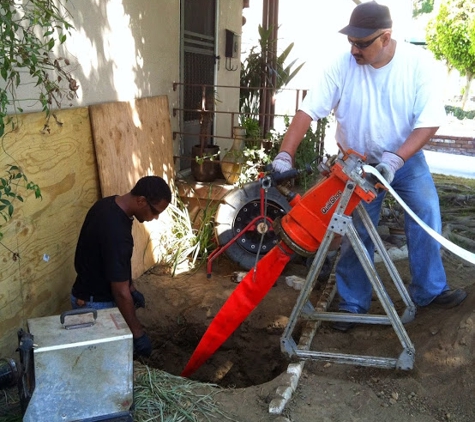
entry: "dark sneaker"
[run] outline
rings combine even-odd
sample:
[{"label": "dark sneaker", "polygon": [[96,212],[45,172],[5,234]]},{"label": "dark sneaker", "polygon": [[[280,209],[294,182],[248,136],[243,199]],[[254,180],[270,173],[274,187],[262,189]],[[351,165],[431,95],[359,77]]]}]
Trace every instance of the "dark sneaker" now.
[{"label": "dark sneaker", "polygon": [[[356,326],[356,324],[357,323],[353,322],[338,321],[333,323],[332,328],[339,331],[343,332],[347,332],[348,331]],[[342,310],[341,313],[351,313],[348,311]]]},{"label": "dark sneaker", "polygon": [[434,299],[431,303],[445,308],[451,308],[457,306],[467,297],[467,293],[462,289],[454,289],[452,290],[447,290],[443,292]]}]

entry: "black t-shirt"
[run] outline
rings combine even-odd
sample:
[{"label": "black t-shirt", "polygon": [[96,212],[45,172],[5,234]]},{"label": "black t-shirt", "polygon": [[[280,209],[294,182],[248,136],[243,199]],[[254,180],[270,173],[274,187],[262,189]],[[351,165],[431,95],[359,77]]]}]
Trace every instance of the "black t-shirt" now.
[{"label": "black t-shirt", "polygon": [[76,249],[75,258],[75,266],[77,277],[72,289],[72,294],[80,299],[88,300],[90,296],[95,296],[96,301],[113,301],[110,285],[111,282],[120,282],[131,280],[131,260],[133,248],[132,226],[133,222],[115,202],[115,196],[110,196],[97,201],[88,212],[82,227]]}]

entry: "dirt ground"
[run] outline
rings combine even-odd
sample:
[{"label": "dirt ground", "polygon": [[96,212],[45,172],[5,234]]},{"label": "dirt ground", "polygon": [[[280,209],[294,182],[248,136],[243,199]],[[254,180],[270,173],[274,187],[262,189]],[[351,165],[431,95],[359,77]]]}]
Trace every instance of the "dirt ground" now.
[{"label": "dirt ground", "polygon": [[[410,371],[366,367],[313,361],[306,362],[297,388],[281,415],[294,422],[358,421],[414,421],[419,422],[442,421],[471,422],[475,420],[475,317],[475,267],[448,253],[444,253],[444,262],[451,287],[465,287],[469,297],[458,307],[447,310],[432,306],[417,309],[416,319],[404,326],[416,349],[414,368]],[[269,413],[269,404],[291,360],[280,349],[280,338],[299,294],[297,290],[287,285],[285,276],[296,275],[305,278],[307,271],[305,265],[290,263],[264,299],[245,321],[214,355],[192,375],[191,379],[219,384],[219,391],[215,397],[221,408],[237,421],[243,422],[274,421],[280,418]],[[212,319],[237,285],[233,280],[234,271],[242,271],[237,264],[223,256],[214,262],[212,278],[207,278],[204,266],[195,273],[172,278],[156,267],[136,281],[137,288],[144,293],[148,301],[146,309],[139,311],[139,316],[153,339],[154,351],[147,364],[176,375],[180,374]],[[311,350],[326,351],[397,358],[403,349],[391,326],[361,324],[345,334],[331,328],[331,323],[323,323],[314,337]],[[377,264],[377,269],[398,310],[401,306],[382,264]],[[398,271],[405,284],[410,281],[407,259],[396,261]],[[382,309],[375,298],[373,312],[378,313]],[[317,285],[313,294],[318,296],[320,289]]]},{"label": "dirt ground", "polygon": [[[308,268],[301,262],[290,262],[259,305],[209,360],[189,378],[200,382],[205,393],[211,392],[221,413],[205,420],[248,422],[363,422],[400,421],[429,422],[475,422],[475,267],[446,251],[443,255],[448,280],[452,288],[464,287],[468,293],[467,299],[458,307],[446,310],[431,306],[417,309],[415,320],[404,325],[415,349],[415,360],[412,370],[386,369],[316,361],[306,361],[297,387],[280,415],[269,414],[269,404],[283,382],[288,365],[294,361],[281,351],[280,340],[300,292],[287,284],[286,277],[291,275],[306,278]],[[180,375],[210,323],[237,286],[235,272],[242,272],[240,266],[223,255],[214,262],[210,279],[204,266],[194,272],[172,277],[161,268],[153,268],[135,281],[137,287],[146,296],[146,308],[136,312],[153,340],[154,350],[151,357],[141,362],[174,375]],[[397,358],[404,351],[392,326],[361,324],[345,334],[334,330],[329,322],[323,322],[313,340],[310,350],[345,354]],[[438,185],[446,237],[465,241],[468,249],[475,252],[475,219],[475,180],[468,186],[467,180],[435,176]],[[382,263],[375,267],[399,313],[404,308]],[[404,236],[385,237],[388,221],[379,228],[388,247],[404,248]],[[394,262],[405,285],[410,282],[407,257]],[[324,288],[319,284],[313,290],[311,300],[314,304]],[[383,313],[376,297],[370,313]],[[0,400],[0,420],[20,420],[1,418],[2,405]]]}]

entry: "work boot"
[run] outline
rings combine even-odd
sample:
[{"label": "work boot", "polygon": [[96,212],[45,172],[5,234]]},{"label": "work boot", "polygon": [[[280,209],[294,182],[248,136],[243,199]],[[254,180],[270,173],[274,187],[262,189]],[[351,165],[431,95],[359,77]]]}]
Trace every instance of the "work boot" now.
[{"label": "work boot", "polygon": [[[332,328],[339,331],[343,332],[347,332],[348,331],[356,326],[356,323],[354,322],[338,321],[333,323]],[[338,311],[342,313],[347,313],[349,314],[351,312],[344,310]]]},{"label": "work boot", "polygon": [[440,307],[446,308],[448,309],[457,306],[467,297],[467,293],[462,289],[451,289],[443,292],[434,299],[430,304],[438,305]]}]

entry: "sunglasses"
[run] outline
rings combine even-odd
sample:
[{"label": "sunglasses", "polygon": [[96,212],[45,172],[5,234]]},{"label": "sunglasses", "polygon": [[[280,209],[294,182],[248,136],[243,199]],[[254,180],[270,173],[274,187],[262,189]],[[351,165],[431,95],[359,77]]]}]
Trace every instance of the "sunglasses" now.
[{"label": "sunglasses", "polygon": [[151,203],[147,198],[145,198],[149,207],[150,207],[150,211],[151,210],[153,215],[159,215],[160,213]]},{"label": "sunglasses", "polygon": [[365,42],[361,42],[351,41],[348,37],[348,42],[353,46],[360,50],[366,49],[367,48],[374,43],[374,41],[386,33],[384,32],[383,32],[370,40]]}]

